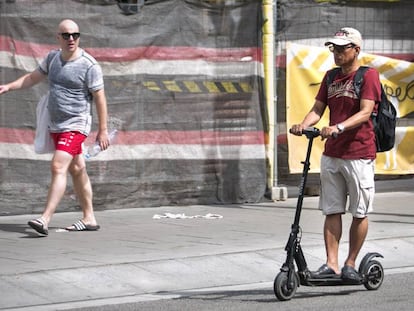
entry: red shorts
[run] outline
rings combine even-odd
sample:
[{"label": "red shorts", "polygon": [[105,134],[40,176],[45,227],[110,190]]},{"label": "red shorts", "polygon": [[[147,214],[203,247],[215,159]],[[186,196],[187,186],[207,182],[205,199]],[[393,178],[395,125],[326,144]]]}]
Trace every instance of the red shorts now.
[{"label": "red shorts", "polygon": [[55,144],[56,150],[59,150],[64,151],[74,156],[81,154],[82,154],[82,144],[85,140],[87,137],[86,135],[79,133],[81,132],[74,132],[52,133],[51,134]]}]

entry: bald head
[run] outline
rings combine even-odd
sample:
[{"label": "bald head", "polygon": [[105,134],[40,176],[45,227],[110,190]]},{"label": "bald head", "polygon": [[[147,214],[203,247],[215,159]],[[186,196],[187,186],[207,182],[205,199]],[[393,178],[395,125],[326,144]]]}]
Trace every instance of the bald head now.
[{"label": "bald head", "polygon": [[77,24],[72,20],[68,19],[64,19],[66,20],[61,21],[58,27],[58,33],[62,33],[69,32],[67,33],[79,32],[79,28]]},{"label": "bald head", "polygon": [[77,58],[79,54],[79,42],[80,34],[78,25],[74,21],[69,19],[64,19],[66,20],[61,21],[58,27],[57,39],[59,43],[62,53],[62,58],[66,61]]}]

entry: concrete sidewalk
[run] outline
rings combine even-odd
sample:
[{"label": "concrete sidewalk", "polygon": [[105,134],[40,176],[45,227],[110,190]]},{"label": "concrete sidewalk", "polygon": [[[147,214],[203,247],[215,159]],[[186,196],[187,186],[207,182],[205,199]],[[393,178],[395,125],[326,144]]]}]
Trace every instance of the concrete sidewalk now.
[{"label": "concrete sidewalk", "polygon": [[[57,213],[52,221],[48,237],[41,237],[25,224],[34,215],[6,216],[0,217],[0,310],[61,310],[120,303],[145,295],[221,286],[272,282],[285,259],[284,247],[288,237],[296,206],[296,198],[291,198],[286,201],[238,205],[169,207],[125,209],[97,212],[97,218],[102,228],[97,232],[61,232],[60,228],[75,222],[81,213]],[[402,185],[393,184],[393,191],[381,191],[376,196],[375,211],[370,217],[370,228],[367,240],[360,257],[366,252],[377,251],[385,257],[381,261],[388,274],[414,268],[414,206],[414,191],[407,191],[413,183],[411,178]],[[315,270],[325,259],[322,231],[323,218],[317,209],[318,197],[306,197],[301,221],[303,249],[310,268]],[[191,216],[213,214],[219,215],[224,218],[208,218],[198,217],[181,219],[169,218],[153,219],[154,215],[166,214]],[[345,258],[347,250],[347,234],[344,230],[344,242],[341,247],[341,261]],[[351,218],[349,214],[344,219],[344,225],[347,231]]]}]

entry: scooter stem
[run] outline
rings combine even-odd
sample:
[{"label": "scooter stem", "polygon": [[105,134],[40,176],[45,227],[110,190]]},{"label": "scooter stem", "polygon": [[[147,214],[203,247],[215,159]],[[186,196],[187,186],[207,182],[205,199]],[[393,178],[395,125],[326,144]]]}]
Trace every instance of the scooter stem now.
[{"label": "scooter stem", "polygon": [[310,159],[313,142],[314,138],[319,136],[321,134],[317,128],[309,128],[304,130],[303,129],[303,133],[307,138],[309,140],[307,150],[305,161],[300,162],[304,165],[302,173],[300,185],[299,190],[299,194],[296,209],[295,217],[294,222],[294,226],[299,226],[299,224],[304,197],[305,187],[307,180],[308,172],[310,168]]}]

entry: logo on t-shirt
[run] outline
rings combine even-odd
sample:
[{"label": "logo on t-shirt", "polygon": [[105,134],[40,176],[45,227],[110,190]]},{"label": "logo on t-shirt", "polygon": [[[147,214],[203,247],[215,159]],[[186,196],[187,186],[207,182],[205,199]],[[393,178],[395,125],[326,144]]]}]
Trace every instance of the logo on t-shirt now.
[{"label": "logo on t-shirt", "polygon": [[358,99],[358,97],[355,91],[353,81],[351,80],[347,80],[344,82],[335,82],[329,85],[328,90],[328,98],[348,97],[352,99]]}]

